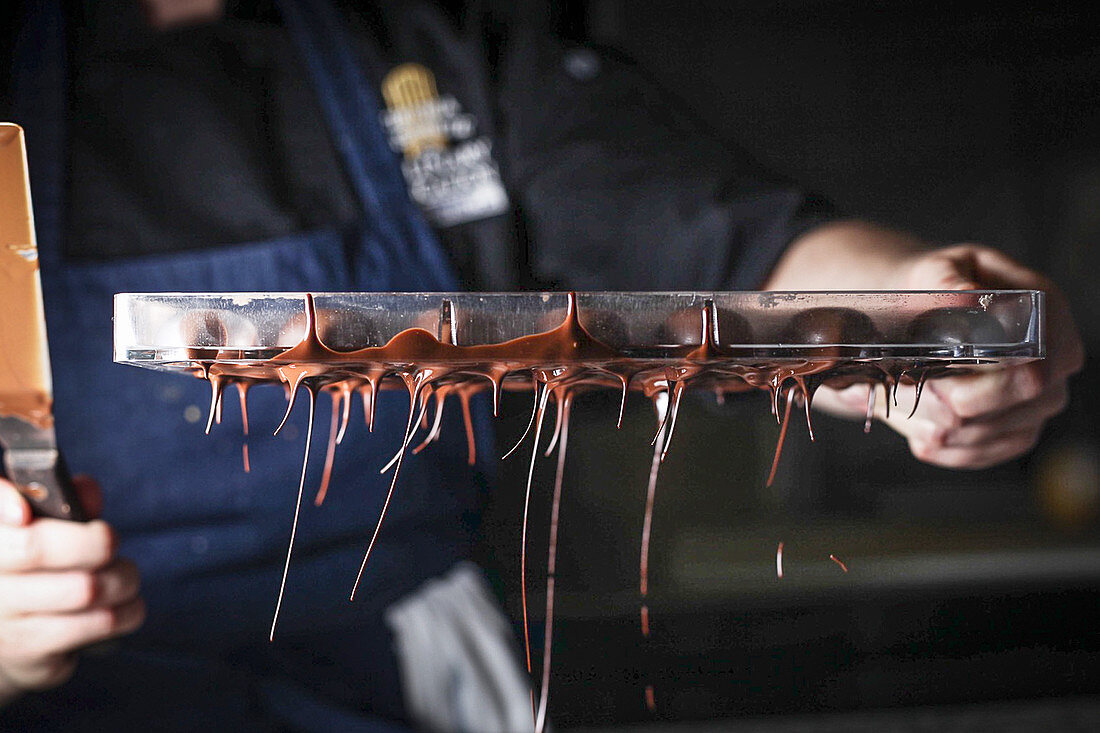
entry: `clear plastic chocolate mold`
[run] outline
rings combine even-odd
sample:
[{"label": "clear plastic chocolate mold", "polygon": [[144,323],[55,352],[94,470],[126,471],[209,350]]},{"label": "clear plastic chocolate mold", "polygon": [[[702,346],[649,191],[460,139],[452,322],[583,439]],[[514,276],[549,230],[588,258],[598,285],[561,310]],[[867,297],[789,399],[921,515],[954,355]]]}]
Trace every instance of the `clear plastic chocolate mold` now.
[{"label": "clear plastic chocolate mold", "polygon": [[[689,359],[733,366],[827,358],[833,363],[904,360],[947,366],[1029,360],[1043,357],[1043,292],[1027,290],[984,290],[976,291],[806,292],[578,292],[478,293],[312,293],[316,334],[329,350],[344,353],[387,346],[401,333],[417,328],[442,341],[461,347],[500,345],[555,329],[567,319],[572,302],[582,329],[615,352],[614,362],[660,365]],[[197,362],[247,364],[274,359],[306,338],[309,327],[306,293],[123,293],[115,296],[114,361],[163,370],[192,370]],[[551,365],[519,349],[507,358],[512,369],[569,366],[570,354],[559,352]],[[370,366],[399,367],[405,362],[393,353],[364,354]],[[440,358],[459,362],[467,358],[460,348]],[[685,356],[685,347],[711,345],[705,353]],[[578,352],[577,360],[592,359]]]}]

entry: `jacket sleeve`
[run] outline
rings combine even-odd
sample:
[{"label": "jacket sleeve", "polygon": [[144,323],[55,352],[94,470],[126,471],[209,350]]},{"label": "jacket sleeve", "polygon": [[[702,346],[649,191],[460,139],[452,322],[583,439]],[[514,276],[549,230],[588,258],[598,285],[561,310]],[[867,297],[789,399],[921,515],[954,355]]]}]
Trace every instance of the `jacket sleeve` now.
[{"label": "jacket sleeve", "polygon": [[683,105],[657,87],[635,63],[611,50],[569,46],[546,35],[512,33],[508,51],[498,66],[503,167],[527,233],[529,266],[538,281],[576,289],[651,290],[758,289],[787,245],[802,232],[835,216],[830,204],[767,172],[746,154],[723,143],[689,115]]}]

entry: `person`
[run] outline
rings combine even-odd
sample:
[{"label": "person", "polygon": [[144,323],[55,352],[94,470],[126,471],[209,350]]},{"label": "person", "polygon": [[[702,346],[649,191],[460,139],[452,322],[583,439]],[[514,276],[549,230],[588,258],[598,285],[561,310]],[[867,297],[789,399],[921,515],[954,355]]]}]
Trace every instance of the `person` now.
[{"label": "person", "polygon": [[[906,234],[841,217],[825,201],[769,174],[743,153],[718,141],[628,59],[559,34],[560,20],[530,4],[333,3],[315,0],[223,4],[212,0],[111,0],[93,4],[25,3],[11,11],[13,73],[3,92],[5,114],[26,127],[54,378],[58,441],[74,469],[96,476],[77,481],[88,505],[105,519],[82,524],[35,518],[11,484],[0,481],[0,725],[19,730],[157,728],[263,730],[389,730],[409,722],[442,730],[461,718],[429,718],[421,689],[414,694],[397,652],[410,643],[388,615],[418,599],[427,581],[442,583],[473,550],[479,508],[494,477],[489,456],[467,467],[462,426],[448,413],[442,441],[407,465],[383,536],[354,605],[335,584],[353,578],[387,485],[364,466],[382,465],[394,447],[376,436],[343,444],[324,508],[306,507],[275,642],[265,632],[282,562],[300,452],[288,448],[307,429],[299,409],[280,438],[252,441],[251,473],[239,471],[236,442],[204,439],[196,422],[203,387],[111,363],[111,295],[126,291],[382,291],[478,289],[896,289],[1037,288],[1048,292],[1048,355],[1045,361],[931,382],[915,419],[877,416],[905,437],[916,459],[943,466],[976,469],[1021,456],[1033,446],[1046,420],[1066,406],[1068,377],[1082,365],[1082,348],[1065,300],[1053,283],[990,247],[968,244],[936,249]],[[864,415],[866,387],[821,391],[814,404],[842,414]],[[285,406],[275,389],[248,398],[254,435],[276,424]],[[380,400],[378,424],[403,424],[405,404]],[[486,404],[478,402],[474,417],[480,445],[490,433]],[[226,406],[222,430],[241,429],[240,419]],[[479,729],[508,729],[502,715]]]}]

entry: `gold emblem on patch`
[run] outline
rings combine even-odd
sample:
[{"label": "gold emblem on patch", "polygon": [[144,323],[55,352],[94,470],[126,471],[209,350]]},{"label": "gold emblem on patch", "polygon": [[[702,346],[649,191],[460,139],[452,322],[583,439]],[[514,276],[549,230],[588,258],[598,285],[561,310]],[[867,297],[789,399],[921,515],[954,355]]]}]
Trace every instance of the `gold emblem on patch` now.
[{"label": "gold emblem on patch", "polygon": [[508,209],[508,198],[492,155],[492,143],[488,136],[477,134],[477,121],[473,115],[465,112],[455,95],[437,92],[436,79],[430,70],[417,63],[404,63],[392,69],[382,80],[381,89],[386,108],[379,113],[392,150],[403,154],[401,166],[410,195],[433,224],[444,227],[500,214]]},{"label": "gold emblem on patch", "polygon": [[382,93],[394,123],[394,128],[400,131],[400,143],[406,158],[414,158],[426,149],[443,149],[447,143],[442,110],[436,88],[434,74],[424,66],[413,63],[406,63],[396,67],[387,74],[382,82]]}]

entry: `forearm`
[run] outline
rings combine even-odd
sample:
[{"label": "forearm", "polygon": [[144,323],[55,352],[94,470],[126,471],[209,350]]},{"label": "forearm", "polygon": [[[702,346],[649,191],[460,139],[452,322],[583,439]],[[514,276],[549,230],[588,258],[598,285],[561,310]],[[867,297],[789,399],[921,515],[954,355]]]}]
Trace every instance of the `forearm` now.
[{"label": "forearm", "polygon": [[814,228],[794,241],[788,248],[773,270],[765,285],[766,290],[863,290],[898,289],[903,286],[898,277],[899,265],[914,254],[927,248],[926,244],[911,235],[861,221],[841,221]]}]

